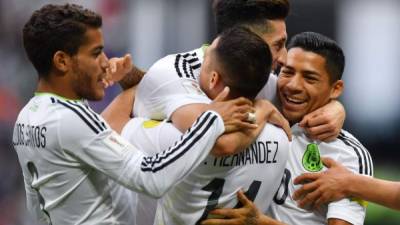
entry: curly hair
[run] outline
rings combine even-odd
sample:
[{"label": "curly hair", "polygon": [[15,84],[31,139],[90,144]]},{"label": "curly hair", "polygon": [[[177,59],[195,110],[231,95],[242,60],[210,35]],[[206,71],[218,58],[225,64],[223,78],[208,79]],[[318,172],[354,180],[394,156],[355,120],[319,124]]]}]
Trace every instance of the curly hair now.
[{"label": "curly hair", "polygon": [[72,56],[76,54],[79,48],[85,41],[85,34],[88,27],[93,28],[99,28],[102,24],[102,19],[100,15],[81,6],[73,4],[57,5],[49,4],[44,6],[40,9],[34,12],[23,28],[23,42],[25,50],[29,59],[32,63],[37,71],[40,77],[47,77],[52,67],[52,58],[57,51],[62,51]]}]

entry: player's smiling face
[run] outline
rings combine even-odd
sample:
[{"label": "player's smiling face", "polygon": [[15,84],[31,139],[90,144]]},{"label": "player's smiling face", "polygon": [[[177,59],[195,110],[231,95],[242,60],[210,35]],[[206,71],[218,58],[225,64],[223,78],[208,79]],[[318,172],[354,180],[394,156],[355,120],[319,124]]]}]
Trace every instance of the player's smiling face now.
[{"label": "player's smiling face", "polygon": [[78,97],[90,100],[100,100],[104,97],[105,91],[105,87],[102,80],[106,75],[106,70],[109,66],[107,57],[103,51],[103,38],[102,33],[100,29],[88,28],[85,35],[85,39],[84,43],[80,47],[77,54],[72,57],[73,62],[71,67],[73,79],[71,79],[71,84],[75,93]]},{"label": "player's smiling face", "polygon": [[285,117],[292,123],[299,122],[303,117],[305,115],[319,108],[327,103],[332,99],[338,97],[342,90],[340,85],[339,91],[337,88],[337,84],[343,81],[337,81],[331,84],[329,75],[326,69],[325,58],[315,53],[298,48],[293,48],[289,50],[285,66],[281,70],[278,80],[278,92],[282,105],[282,111]]}]

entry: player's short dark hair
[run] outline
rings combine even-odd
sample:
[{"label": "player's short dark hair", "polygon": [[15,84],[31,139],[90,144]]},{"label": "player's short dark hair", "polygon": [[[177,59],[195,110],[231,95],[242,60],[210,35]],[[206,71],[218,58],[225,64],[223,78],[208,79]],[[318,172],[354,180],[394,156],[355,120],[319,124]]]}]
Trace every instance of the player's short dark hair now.
[{"label": "player's short dark hair", "polygon": [[303,32],[292,37],[288,44],[288,50],[298,47],[306,51],[309,51],[317,54],[325,58],[326,62],[326,69],[330,76],[331,83],[341,79],[344,70],[345,64],[345,57],[343,51],[337,43],[333,40],[321,34],[313,32]]},{"label": "player's short dark hair", "polygon": [[285,20],[289,13],[290,5],[288,0],[215,0],[213,6],[215,17],[216,23],[217,33],[220,33],[227,29],[237,25],[249,27],[250,29],[259,33],[264,33],[268,32],[269,26],[266,26],[268,20]]},{"label": "player's short dark hair", "polygon": [[48,4],[33,13],[31,17],[25,25],[23,29],[23,41],[24,47],[29,59],[37,70],[40,76],[46,77],[49,73],[52,67],[52,58],[57,51],[62,51],[72,56],[76,54],[79,48],[85,41],[85,34],[88,27],[95,28],[101,27],[102,23],[102,19],[100,15],[81,6],[73,4],[58,5]]},{"label": "player's short dark hair", "polygon": [[268,45],[256,34],[244,27],[233,27],[223,32],[219,37],[217,45],[215,49],[215,53],[219,67],[223,71],[220,71],[223,82],[230,87],[230,93],[231,97],[235,97],[242,96],[251,99],[255,98],[258,93],[264,86],[268,80],[272,62],[272,56]]}]

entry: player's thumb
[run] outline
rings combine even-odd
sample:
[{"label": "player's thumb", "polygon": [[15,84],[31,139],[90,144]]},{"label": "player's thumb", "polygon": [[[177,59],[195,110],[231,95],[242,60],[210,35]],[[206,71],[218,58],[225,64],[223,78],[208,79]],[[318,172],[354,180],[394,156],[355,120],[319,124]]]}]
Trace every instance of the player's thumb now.
[{"label": "player's thumb", "polygon": [[226,87],[218,94],[216,98],[214,98],[214,102],[222,101],[226,100],[227,96],[228,98],[229,92],[230,90],[228,86],[224,86]]}]

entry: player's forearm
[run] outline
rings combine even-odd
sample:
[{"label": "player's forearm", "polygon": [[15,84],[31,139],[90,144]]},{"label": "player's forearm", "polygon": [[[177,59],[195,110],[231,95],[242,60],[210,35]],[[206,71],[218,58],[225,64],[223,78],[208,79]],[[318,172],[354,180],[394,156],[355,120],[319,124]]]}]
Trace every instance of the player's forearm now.
[{"label": "player's forearm", "polygon": [[191,126],[200,115],[210,108],[208,104],[201,104],[195,103],[197,104],[191,104],[183,106],[175,110],[171,116],[171,119],[175,127],[182,132],[186,132],[187,129],[191,127]]},{"label": "player's forearm", "polygon": [[244,150],[254,142],[258,134],[260,133],[264,126],[259,126],[257,129],[249,131],[244,131],[236,132],[225,134],[221,136],[218,138],[216,143],[211,152],[212,155],[216,157],[221,157],[229,155],[232,155]]},{"label": "player's forearm", "polygon": [[372,202],[391,208],[395,209],[400,210],[400,182],[387,181],[366,176],[358,175],[354,175],[349,181],[349,186],[348,195],[356,197]]},{"label": "player's forearm", "polygon": [[104,119],[105,119],[112,129],[116,131],[117,133],[121,133],[122,129],[127,122],[129,121],[132,111],[136,86],[122,92],[105,108],[101,114]]},{"label": "player's forearm", "polygon": [[328,225],[352,225],[352,224],[348,222],[341,219],[331,218],[329,219],[328,220]]},{"label": "player's forearm", "polygon": [[123,90],[129,89],[130,88],[138,84],[143,77],[145,73],[145,72],[135,66],[134,65],[132,69],[121,81],[120,79],[119,83]]}]

